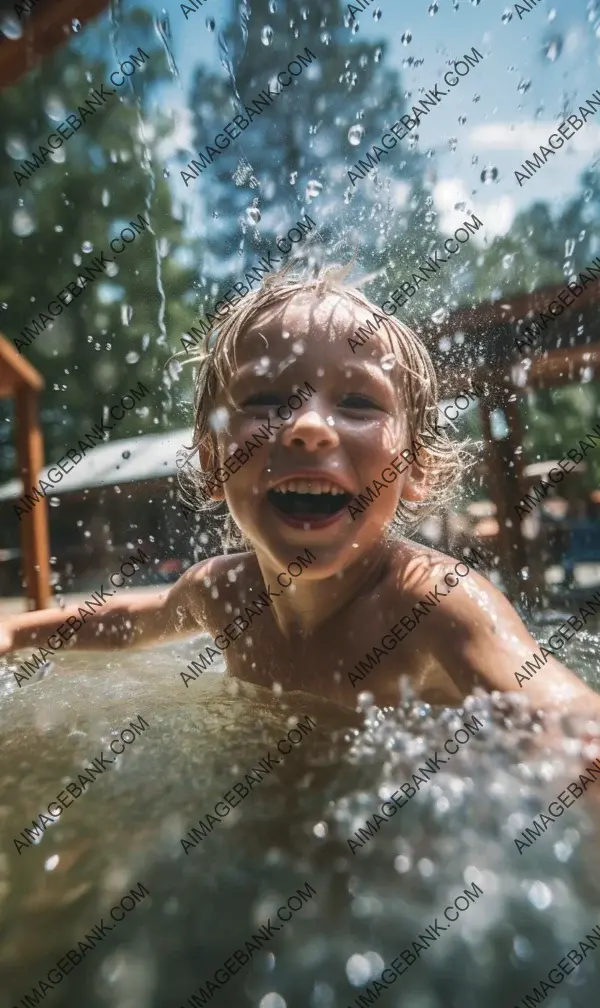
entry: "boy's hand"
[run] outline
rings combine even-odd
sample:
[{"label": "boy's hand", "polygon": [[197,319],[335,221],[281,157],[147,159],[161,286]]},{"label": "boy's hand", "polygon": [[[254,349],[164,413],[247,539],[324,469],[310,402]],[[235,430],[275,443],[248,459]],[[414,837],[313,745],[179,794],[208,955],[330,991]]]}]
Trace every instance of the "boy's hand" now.
[{"label": "boy's hand", "polygon": [[3,656],[11,652],[14,648],[14,636],[12,628],[8,622],[0,623],[0,656]]}]

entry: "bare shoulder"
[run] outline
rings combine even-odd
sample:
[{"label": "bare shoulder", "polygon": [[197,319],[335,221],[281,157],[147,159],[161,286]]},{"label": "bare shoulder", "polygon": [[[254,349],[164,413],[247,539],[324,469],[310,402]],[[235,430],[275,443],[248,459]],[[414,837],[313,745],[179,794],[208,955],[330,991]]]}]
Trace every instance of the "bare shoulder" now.
[{"label": "bare shoulder", "polygon": [[469,693],[476,684],[499,691],[523,691],[536,706],[545,707],[561,704],[565,708],[579,701],[598,707],[598,699],[582,681],[554,658],[550,658],[539,676],[523,683],[522,667],[540,647],[508,599],[476,569],[484,557],[472,550],[460,560],[420,545],[404,541],[399,554],[396,575],[399,580],[398,589],[412,600],[414,628],[426,642],[432,654],[460,688]]},{"label": "bare shoulder", "polygon": [[[507,599],[478,570],[485,562],[485,556],[476,550],[471,550],[459,559],[407,539],[394,544],[394,560],[390,578],[396,589],[411,599],[417,599],[437,589],[436,600],[448,598],[447,609],[472,615],[480,606],[482,595],[500,604],[518,619],[517,615]],[[475,585],[479,591],[472,591]]]},{"label": "bare shoulder", "polygon": [[186,571],[173,588],[170,593],[172,603],[183,607],[196,621],[204,626],[210,631],[219,629],[222,623],[222,617],[225,609],[239,604],[239,599],[250,596],[262,586],[260,571],[255,554],[250,552],[241,552],[220,555],[201,561]]}]

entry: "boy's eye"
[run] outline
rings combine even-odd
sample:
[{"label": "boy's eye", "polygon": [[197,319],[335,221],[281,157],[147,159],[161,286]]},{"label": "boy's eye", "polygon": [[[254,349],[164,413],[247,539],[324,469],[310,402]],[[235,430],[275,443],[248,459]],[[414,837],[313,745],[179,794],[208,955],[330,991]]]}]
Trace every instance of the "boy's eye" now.
[{"label": "boy's eye", "polygon": [[368,396],[356,393],[350,393],[343,396],[340,402],[340,406],[343,408],[352,409],[372,409],[381,410],[382,408],[375,400]]},{"label": "boy's eye", "polygon": [[240,405],[242,409],[253,407],[265,409],[275,409],[283,404],[283,399],[278,395],[272,392],[264,392],[249,396],[242,401]]}]

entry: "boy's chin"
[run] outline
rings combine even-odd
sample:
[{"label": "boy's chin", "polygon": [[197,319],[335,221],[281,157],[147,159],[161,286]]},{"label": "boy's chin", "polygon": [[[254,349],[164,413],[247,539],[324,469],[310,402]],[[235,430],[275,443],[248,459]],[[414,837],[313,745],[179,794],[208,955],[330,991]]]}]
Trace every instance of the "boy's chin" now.
[{"label": "boy's chin", "polygon": [[[278,558],[284,570],[291,561],[295,559],[297,550],[303,555],[307,548],[314,554],[317,561],[310,566],[311,580],[318,574],[319,568],[323,568],[322,577],[330,577],[340,572],[358,559],[362,552],[357,540],[356,531],[344,515],[338,526],[334,525],[321,529],[301,526],[297,527],[271,519],[261,522],[256,531],[256,543],[261,543],[272,558]],[[251,541],[255,535],[250,535]]]}]

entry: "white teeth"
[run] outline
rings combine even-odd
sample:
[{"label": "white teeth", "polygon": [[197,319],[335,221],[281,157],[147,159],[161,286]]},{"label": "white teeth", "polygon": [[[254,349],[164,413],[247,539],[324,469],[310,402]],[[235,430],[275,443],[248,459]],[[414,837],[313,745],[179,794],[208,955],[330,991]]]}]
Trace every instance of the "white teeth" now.
[{"label": "white teeth", "polygon": [[318,479],[310,480],[306,479],[293,479],[285,481],[274,488],[276,492],[284,493],[289,492],[307,494],[317,494],[328,493],[334,495],[344,494],[345,490],[325,479]]}]

